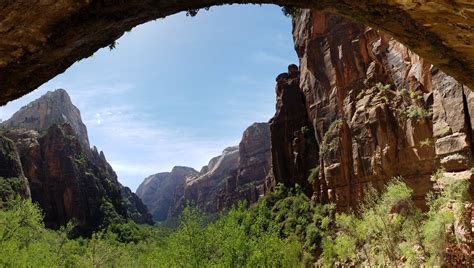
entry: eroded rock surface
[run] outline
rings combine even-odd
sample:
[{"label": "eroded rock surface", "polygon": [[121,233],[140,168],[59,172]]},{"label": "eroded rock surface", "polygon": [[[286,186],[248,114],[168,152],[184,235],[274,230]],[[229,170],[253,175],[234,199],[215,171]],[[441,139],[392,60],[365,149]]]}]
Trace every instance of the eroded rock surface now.
[{"label": "eroded rock surface", "polygon": [[0,1],[0,33],[3,37],[0,41],[0,105],[24,95],[65,70],[75,62],[90,56],[100,48],[110,45],[126,31],[137,25],[183,11],[216,5],[238,3],[268,3],[330,11],[372,26],[390,33],[417,53],[446,72],[474,88],[474,51],[472,47],[474,43],[474,7],[470,1],[461,0],[439,1],[372,0],[368,1],[350,0],[343,1],[335,0],[191,0],[165,0],[161,1],[147,0],[117,1],[64,0],[60,1],[48,0],[44,1]]},{"label": "eroded rock surface", "polygon": [[240,145],[226,148],[221,155],[217,156],[210,160],[208,165],[203,167],[200,172],[184,167],[175,167],[171,173],[160,173],[146,178],[137,190],[137,194],[148,207],[156,220],[163,221],[178,215],[189,201],[204,211],[210,213],[218,212],[228,208],[240,201],[246,201],[250,203],[256,202],[261,195],[268,191],[271,184],[269,173],[271,169],[270,134],[268,123],[255,123],[244,131]]},{"label": "eroded rock surface", "polygon": [[4,136],[0,134],[0,209],[3,202],[7,202],[13,198],[18,194],[23,197],[30,197],[30,191],[28,182],[24,174],[19,155],[14,142]]},{"label": "eroded rock surface", "polygon": [[1,124],[4,128],[21,128],[35,130],[41,133],[45,132],[54,124],[60,124],[67,123],[72,127],[76,137],[78,138],[84,147],[89,148],[89,143],[87,129],[81,119],[81,115],[79,109],[73,105],[69,96],[64,89],[58,89],[51,92],[47,92],[45,95],[23,107],[18,111],[9,119]]},{"label": "eroded rock surface", "polygon": [[[63,89],[54,92],[50,92],[34,102],[24,107],[2,126],[5,128],[3,135],[9,138],[19,154],[21,162],[21,166],[28,181],[32,200],[39,204],[45,215],[44,222],[47,227],[56,229],[74,220],[77,226],[76,231],[80,234],[89,234],[112,219],[120,218],[125,219],[130,218],[140,223],[154,223],[141,201],[133,193],[126,191],[117,179],[117,175],[107,161],[103,152],[98,152],[96,147],[90,148],[85,146],[86,141],[88,145],[87,131],[81,119],[79,111],[72,104],[67,94]],[[23,121],[19,115],[24,115],[28,118],[37,118],[37,120],[29,120]]]},{"label": "eroded rock surface", "polygon": [[160,173],[147,177],[137,189],[136,193],[143,201],[148,208],[154,219],[158,221],[165,221],[170,215],[174,209],[175,205],[175,199],[178,197],[183,195],[184,189],[186,186],[186,181],[187,177],[198,174],[198,172],[192,168],[179,166],[173,168],[171,172],[166,172]]},{"label": "eroded rock surface", "polygon": [[[448,171],[461,171],[469,169],[472,164],[472,118],[470,110],[472,97],[469,89],[417,55],[390,36],[335,15],[308,10],[301,13],[294,21],[294,32],[295,46],[300,59],[300,91],[304,96],[306,119],[299,108],[300,117],[272,131],[272,135],[286,134],[287,141],[280,145],[273,143],[275,177],[277,181],[303,184],[301,178],[292,174],[285,176],[278,172],[279,166],[275,165],[275,158],[302,154],[296,148],[294,123],[301,127],[302,122],[309,122],[308,130],[314,129],[303,144],[316,140],[316,159],[305,157],[302,164],[296,160],[290,161],[293,168],[304,166],[303,171],[307,173],[311,165],[319,170],[318,179],[311,180],[314,200],[335,202],[340,209],[357,206],[367,182],[380,187],[389,179],[395,176],[402,176],[415,191],[415,201],[422,207],[426,192],[432,189],[431,174],[441,167]],[[276,119],[282,113],[285,102],[277,107]],[[296,107],[289,100],[286,104]],[[293,152],[280,153],[288,149]]]}]

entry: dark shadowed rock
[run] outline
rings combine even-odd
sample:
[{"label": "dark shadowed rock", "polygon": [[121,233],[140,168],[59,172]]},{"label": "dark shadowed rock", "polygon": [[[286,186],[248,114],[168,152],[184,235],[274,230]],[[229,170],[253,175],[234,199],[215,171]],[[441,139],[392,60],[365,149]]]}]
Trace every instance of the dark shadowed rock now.
[{"label": "dark shadowed rock", "polygon": [[153,225],[154,223],[152,215],[148,211],[147,207],[143,203],[141,199],[127,187],[123,186],[122,185],[121,190],[122,197],[127,210],[127,217],[136,223]]},{"label": "dark shadowed rock", "polygon": [[261,195],[268,191],[271,185],[269,174],[271,167],[270,138],[270,130],[267,123],[255,123],[244,131],[240,145],[226,148],[222,154],[211,159],[208,165],[203,167],[199,173],[192,168],[175,167],[171,173],[161,173],[148,177],[138,188],[137,193],[148,207],[156,220],[163,221],[178,215],[189,201],[196,205],[205,212],[213,213],[218,212],[230,207],[240,201],[246,201],[250,203],[256,202]]},{"label": "dark shadowed rock", "polygon": [[186,179],[190,176],[197,174],[198,172],[192,168],[178,166],[173,168],[171,172],[160,173],[147,177],[138,188],[136,192],[137,196],[140,197],[148,208],[154,219],[158,221],[163,221],[167,219],[175,205],[174,203],[177,196],[179,196],[183,193],[186,183]]},{"label": "dark shadowed rock", "polygon": [[[312,187],[307,192],[314,191],[313,198],[323,202],[335,202],[340,209],[357,206],[365,186],[370,183],[379,188],[393,176],[403,176],[408,184],[413,188],[417,204],[423,206],[425,195],[432,187],[431,174],[442,166],[448,171],[466,170],[472,161],[472,127],[469,109],[472,98],[466,92],[463,85],[428,63],[391,37],[375,30],[352,22],[342,17],[321,12],[305,10],[294,21],[294,33],[295,45],[300,61],[300,84],[291,86],[291,81],[287,79],[277,82],[277,88],[282,88],[282,98],[278,98],[277,112],[272,122],[272,137],[273,169],[276,181],[288,184],[297,183],[305,187],[309,183]],[[303,96],[303,104],[283,98],[285,93],[300,92]],[[297,129],[309,123],[307,137],[298,137]],[[309,168],[319,172],[305,177]],[[285,104],[292,108],[298,111],[285,112]]]},{"label": "dark shadowed rock", "polygon": [[147,212],[146,208],[134,194],[127,190],[118,182],[117,175],[107,161],[103,152],[98,152],[97,148],[88,148],[87,130],[81,119],[79,110],[71,102],[65,90],[56,90],[45,95],[24,107],[9,120],[4,123],[4,135],[13,141],[14,146],[7,147],[14,155],[16,149],[20,155],[21,167],[28,180],[32,201],[37,202],[45,214],[44,222],[47,227],[56,229],[66,224],[70,221],[74,221],[77,225],[76,231],[80,234],[89,234],[114,220],[125,220],[129,218],[139,223],[152,223],[151,217]]},{"label": "dark shadowed rock", "polygon": [[2,207],[2,203],[10,200],[18,194],[23,197],[30,197],[30,191],[27,179],[24,175],[23,169],[20,160],[15,144],[9,139],[5,137],[0,134],[0,208]]}]

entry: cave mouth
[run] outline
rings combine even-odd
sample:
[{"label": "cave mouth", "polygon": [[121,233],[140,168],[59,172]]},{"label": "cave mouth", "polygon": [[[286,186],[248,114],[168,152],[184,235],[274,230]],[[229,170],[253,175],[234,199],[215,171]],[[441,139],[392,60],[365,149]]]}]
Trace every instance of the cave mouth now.
[{"label": "cave mouth", "polygon": [[[150,22],[134,29],[117,41],[114,50],[106,47],[90,57],[75,64],[64,73],[53,79],[28,95],[0,108],[0,118],[6,120],[16,111],[47,92],[60,88],[65,89],[81,112],[82,119],[87,127],[91,146],[95,145],[102,150],[124,184],[135,190],[142,179],[152,174],[171,170],[175,165],[190,166],[199,171],[213,157],[219,155],[226,147],[238,145],[245,129],[255,122],[268,122],[275,112],[275,76],[286,70],[289,63],[298,63],[292,37],[291,19],[284,16],[279,6],[267,5],[260,7],[248,5],[216,7],[192,18],[183,13],[172,16],[162,21]],[[245,21],[240,20],[242,16],[246,17]]]},{"label": "cave mouth", "polygon": [[28,93],[64,71],[77,61],[90,56],[100,48],[112,45],[125,32],[140,24],[184,11],[192,14],[198,9],[216,5],[235,4],[272,4],[332,12],[388,33],[410,48],[416,53],[459,81],[474,89],[474,51],[472,47],[474,36],[471,31],[474,26],[474,9],[471,4],[464,1],[453,1],[418,3],[408,3],[404,1],[386,1],[372,0],[361,3],[360,1],[314,0],[295,1],[291,0],[256,1],[196,0],[176,1],[166,0],[158,1],[130,1],[117,3],[108,1],[65,1],[53,4],[13,2],[5,3],[2,7],[0,18],[4,18],[2,25],[3,36],[0,45],[0,83],[2,90],[0,97],[0,104],[3,105]]}]

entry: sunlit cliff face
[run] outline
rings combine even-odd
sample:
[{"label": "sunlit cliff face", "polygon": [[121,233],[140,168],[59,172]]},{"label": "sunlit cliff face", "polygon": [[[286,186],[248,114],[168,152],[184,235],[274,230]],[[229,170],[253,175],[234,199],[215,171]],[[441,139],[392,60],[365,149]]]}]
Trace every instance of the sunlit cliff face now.
[{"label": "sunlit cliff face", "polygon": [[474,40],[473,28],[474,24],[474,8],[466,1],[455,1],[420,3],[413,3],[399,0],[387,2],[379,0],[365,1],[312,0],[298,1],[291,0],[257,1],[198,0],[174,1],[130,1],[118,3],[106,1],[80,1],[68,0],[59,2],[31,2],[12,1],[2,4],[0,13],[2,38],[0,42],[0,86],[1,84],[0,104],[4,104],[29,92],[63,71],[75,62],[91,55],[100,48],[110,45],[126,31],[139,24],[179,12],[214,5],[237,3],[269,3],[331,11],[388,32],[415,52],[458,80],[474,89],[474,51],[472,47]]}]

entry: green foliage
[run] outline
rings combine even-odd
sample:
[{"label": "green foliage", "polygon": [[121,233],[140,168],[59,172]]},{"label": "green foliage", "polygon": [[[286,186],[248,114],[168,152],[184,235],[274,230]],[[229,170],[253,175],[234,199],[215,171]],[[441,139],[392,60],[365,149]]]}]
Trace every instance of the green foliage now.
[{"label": "green foliage", "polygon": [[102,222],[104,228],[105,227],[116,224],[120,224],[125,223],[125,219],[119,214],[118,215],[117,211],[114,206],[108,198],[103,198],[101,204],[100,209],[103,216]]},{"label": "green foliage", "polygon": [[[210,222],[204,214],[193,206],[186,207],[180,219],[179,227],[175,230],[137,225],[132,222],[110,220],[109,226],[87,238],[70,239],[68,234],[73,230],[73,222],[57,231],[45,229],[42,223],[42,214],[39,208],[29,200],[15,199],[9,202],[5,210],[0,212],[0,267],[15,267],[311,267],[319,259],[317,264],[327,266],[442,266],[444,247],[453,240],[446,231],[448,226],[458,220],[469,197],[467,182],[444,178],[446,184],[442,192],[428,197],[429,211],[423,214],[412,204],[412,191],[399,177],[387,184],[384,192],[380,194],[372,187],[367,188],[364,200],[357,212],[334,214],[334,205],[313,204],[297,185],[294,190],[278,185],[274,191],[249,208],[242,203]],[[111,206],[110,202],[104,202],[105,209]]]},{"label": "green foliage", "polygon": [[[191,9],[186,11],[186,16],[190,17],[194,17],[199,13],[200,9]],[[209,11],[210,9],[210,7],[206,7],[205,9],[204,7],[204,10]]]},{"label": "green foliage", "polygon": [[337,138],[334,137],[335,133],[334,132],[339,129],[342,125],[342,120],[340,119],[336,119],[338,120],[333,121],[324,135],[323,139],[320,145],[320,156],[324,158],[327,154],[327,153],[336,149],[339,143]]},{"label": "green foliage", "polygon": [[432,176],[433,180],[438,181],[444,177],[444,169],[440,168],[433,172]]},{"label": "green foliage", "polygon": [[420,119],[425,118],[430,116],[429,112],[425,109],[417,105],[411,105],[407,107],[406,113],[409,118],[416,119]]},{"label": "green foliage", "polygon": [[320,171],[320,166],[318,165],[319,166],[314,167],[316,168],[310,169],[310,173],[308,177],[308,181],[311,185],[312,184],[315,182],[319,175]]},{"label": "green foliage", "polygon": [[[335,227],[323,237],[322,245],[323,251],[320,261],[325,267],[340,264],[363,266],[443,266],[443,253],[447,243],[451,241],[446,228],[460,217],[464,204],[468,199],[468,184],[464,181],[454,181],[446,185],[443,191],[437,196],[430,194],[428,200],[429,212],[423,213],[415,207],[412,201],[413,191],[403,182],[402,178],[395,178],[388,183],[383,194],[379,195],[375,189],[370,187],[366,190],[365,198],[357,214],[349,213],[336,214]],[[453,209],[448,209],[450,203]]]},{"label": "green foliage", "polygon": [[389,84],[387,84],[385,85],[379,82],[379,83],[376,84],[376,87],[379,92],[379,93],[384,94],[390,89],[391,85]]},{"label": "green foliage", "polygon": [[113,41],[112,43],[108,45],[109,50],[111,51],[115,49],[118,44],[116,41]]},{"label": "green foliage", "polygon": [[[174,267],[303,267],[304,242],[309,224],[316,223],[313,219],[314,208],[300,191],[291,191],[279,186],[278,191],[249,209],[243,203],[222,215],[210,223],[204,214],[192,206],[186,207],[180,219],[179,227],[174,231],[158,227],[144,227],[131,222],[115,221],[114,216],[107,214],[109,224],[107,228],[95,233],[89,238],[68,239],[73,227],[72,223],[58,231],[46,230],[42,224],[42,215],[38,207],[28,200],[13,200],[6,211],[0,211],[0,266],[19,267]],[[112,204],[104,199],[102,210],[112,212]],[[319,216],[314,218],[318,221],[323,218]]]},{"label": "green foliage", "polygon": [[5,201],[16,196],[18,194],[25,188],[25,182],[21,179],[16,177],[8,178],[0,177],[0,206],[2,200]]},{"label": "green foliage", "polygon": [[430,138],[426,138],[422,140],[419,143],[420,147],[429,147],[433,144],[432,143]]},{"label": "green foliage", "polygon": [[282,10],[283,14],[287,17],[295,18],[300,15],[302,10],[299,8],[291,6],[285,6],[281,8],[283,9]]}]

